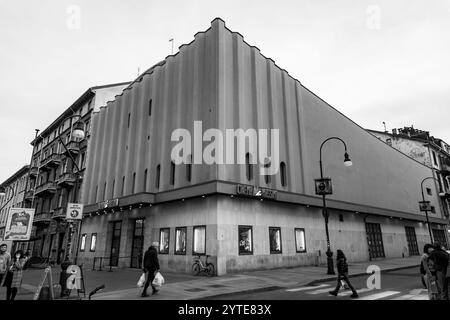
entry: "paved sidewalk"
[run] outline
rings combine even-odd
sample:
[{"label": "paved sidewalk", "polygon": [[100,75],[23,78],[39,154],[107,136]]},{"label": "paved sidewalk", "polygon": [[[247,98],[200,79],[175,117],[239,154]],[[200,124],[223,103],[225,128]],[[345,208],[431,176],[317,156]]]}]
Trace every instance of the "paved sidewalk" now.
[{"label": "paved sidewalk", "polygon": [[[135,269],[115,269],[111,272],[107,271],[101,271],[83,270],[86,288],[86,295],[96,287],[105,283],[105,289],[93,297],[94,300],[180,300],[203,299],[214,296],[221,296],[236,293],[265,291],[313,284],[324,281],[329,281],[337,277],[326,275],[326,265],[316,266],[264,270],[245,272],[217,277],[207,277],[185,274],[167,273],[162,270],[166,282],[158,294],[145,298],[140,297],[141,290],[135,286],[142,271]],[[405,258],[387,259],[349,264],[350,276],[366,274],[367,266],[372,265],[378,265],[382,271],[386,271],[419,266],[419,256]],[[25,271],[22,286],[16,298],[18,300],[31,300],[42,277],[43,269]],[[59,283],[60,267],[52,268],[53,284]],[[5,299],[5,288],[0,288],[0,301]],[[77,293],[72,293],[74,298]]]},{"label": "paved sidewalk", "polygon": [[[323,281],[329,281],[337,277],[326,275],[326,266],[313,267],[307,267],[287,268],[255,271],[210,278],[206,277],[197,277],[193,280],[188,280],[181,282],[173,282],[167,281],[158,294],[145,298],[140,298],[140,290],[136,288],[101,293],[95,296],[95,300],[133,300],[138,299],[147,300],[185,300],[206,299],[213,296],[220,296],[232,294],[238,292],[254,292],[272,290],[312,284]],[[350,276],[365,275],[368,265],[378,265],[383,272],[413,267],[418,267],[420,257],[415,257],[388,259],[356,263],[349,264]]]}]

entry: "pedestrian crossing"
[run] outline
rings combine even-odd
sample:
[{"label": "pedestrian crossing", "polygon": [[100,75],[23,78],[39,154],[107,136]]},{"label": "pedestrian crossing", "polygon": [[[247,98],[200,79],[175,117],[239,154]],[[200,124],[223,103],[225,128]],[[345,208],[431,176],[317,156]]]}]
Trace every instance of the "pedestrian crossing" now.
[{"label": "pedestrian crossing", "polygon": [[[409,290],[405,292],[392,290],[373,289],[365,288],[356,288],[359,297],[353,300],[381,300],[379,299],[388,300],[428,300],[428,294],[426,289],[417,289]],[[309,295],[313,297],[321,297],[325,296],[335,299],[348,298],[352,294],[352,290],[345,290],[341,289],[336,297],[330,296],[328,292],[334,290],[334,284],[321,284],[314,286],[305,286],[303,287],[286,289],[287,292]]]}]

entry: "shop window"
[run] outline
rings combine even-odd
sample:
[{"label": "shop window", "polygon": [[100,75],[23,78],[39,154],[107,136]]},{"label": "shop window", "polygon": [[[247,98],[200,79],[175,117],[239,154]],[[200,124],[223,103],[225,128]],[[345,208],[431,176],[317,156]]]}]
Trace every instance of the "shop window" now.
[{"label": "shop window", "polygon": [[299,253],[304,253],[306,252],[306,248],[305,231],[303,228],[295,228],[295,234],[296,252]]},{"label": "shop window", "polygon": [[286,172],[286,166],[285,162],[281,162],[280,165],[280,172],[281,184],[284,188],[285,187],[287,183]]},{"label": "shop window", "polygon": [[86,237],[87,235],[86,234],[82,234],[81,238],[80,247],[80,251],[83,252],[85,251]]},{"label": "shop window", "polygon": [[193,228],[193,255],[202,255],[206,254],[206,226],[197,226]]},{"label": "shop window", "polygon": [[168,254],[169,252],[169,245],[170,229],[168,228],[162,228],[164,229],[160,229],[159,249],[159,253],[164,254]]},{"label": "shop window", "polygon": [[186,254],[186,242],[187,228],[185,227],[177,227],[175,231],[175,254],[182,254],[182,255]]},{"label": "shop window", "polygon": [[97,233],[93,233],[91,236],[90,251],[91,252],[95,252],[96,246]]},{"label": "shop window", "polygon": [[240,226],[238,227],[239,239],[239,254],[253,254],[252,230],[252,226]]},{"label": "shop window", "polygon": [[281,234],[281,228],[277,227],[271,227],[270,226],[269,231],[270,252],[271,254],[282,253]]}]

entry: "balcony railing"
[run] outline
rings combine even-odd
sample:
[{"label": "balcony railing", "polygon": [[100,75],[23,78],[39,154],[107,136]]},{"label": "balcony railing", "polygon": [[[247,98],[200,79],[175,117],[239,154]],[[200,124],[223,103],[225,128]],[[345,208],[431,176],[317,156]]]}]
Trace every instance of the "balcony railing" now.
[{"label": "balcony railing", "polygon": [[45,197],[53,195],[55,192],[56,194],[56,188],[57,186],[55,182],[50,181],[45,183],[44,183],[36,187],[35,194],[35,196],[40,197]]},{"label": "balcony railing", "polygon": [[77,175],[73,173],[64,173],[59,177],[58,181],[58,185],[62,187],[73,187],[76,181],[77,177]]},{"label": "balcony railing", "polygon": [[73,140],[71,140],[67,145],[66,143],[66,147],[67,148],[63,148],[64,152],[64,154],[67,154],[67,151],[69,152],[73,154],[71,155],[75,155],[79,153],[80,149],[80,142]]},{"label": "balcony railing", "polygon": [[27,191],[26,191],[24,195],[24,199],[30,201],[32,200],[34,195],[34,191],[33,190],[29,190]]},{"label": "balcony railing", "polygon": [[56,153],[52,153],[44,159],[42,160],[42,164],[41,168],[44,170],[48,170],[53,167],[58,167],[61,162],[61,155]]},{"label": "balcony railing", "polygon": [[51,220],[51,214],[49,213],[39,213],[34,216],[33,224],[44,223],[49,223]]},{"label": "balcony railing", "polygon": [[55,219],[65,219],[66,215],[66,208],[64,207],[58,207],[60,208],[55,208],[53,212],[52,218]]},{"label": "balcony railing", "polygon": [[35,178],[38,174],[38,167],[34,166],[30,168],[30,177]]}]

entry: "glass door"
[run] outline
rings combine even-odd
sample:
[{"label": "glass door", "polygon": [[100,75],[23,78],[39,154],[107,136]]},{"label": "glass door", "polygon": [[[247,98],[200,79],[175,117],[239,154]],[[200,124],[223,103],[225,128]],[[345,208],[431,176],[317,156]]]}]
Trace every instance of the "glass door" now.
[{"label": "glass door", "polygon": [[131,264],[131,268],[141,268],[142,266],[143,253],[144,237],[144,219],[136,219],[134,222],[133,236],[132,245]]},{"label": "glass door", "polygon": [[121,231],[121,227],[122,221],[116,221],[112,223],[112,240],[111,244],[110,261],[110,265],[113,266],[118,266],[119,257],[120,243]]}]

